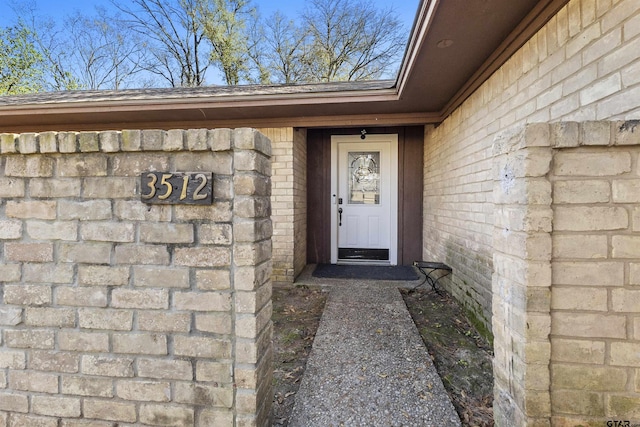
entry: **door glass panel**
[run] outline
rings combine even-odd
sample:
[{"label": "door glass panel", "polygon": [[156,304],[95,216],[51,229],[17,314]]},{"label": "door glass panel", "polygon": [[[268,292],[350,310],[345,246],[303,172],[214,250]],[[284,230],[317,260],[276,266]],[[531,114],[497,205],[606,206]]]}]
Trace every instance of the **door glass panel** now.
[{"label": "door glass panel", "polygon": [[349,178],[349,204],[380,204],[380,172],[379,168],[380,162],[380,152],[366,152],[358,151],[358,152],[348,152]]}]

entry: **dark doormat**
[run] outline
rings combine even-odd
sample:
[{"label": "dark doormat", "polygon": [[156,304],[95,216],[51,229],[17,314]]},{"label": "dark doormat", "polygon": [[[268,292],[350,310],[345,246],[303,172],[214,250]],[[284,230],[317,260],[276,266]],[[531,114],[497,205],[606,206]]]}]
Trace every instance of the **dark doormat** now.
[{"label": "dark doormat", "polygon": [[418,276],[415,270],[412,266],[378,266],[350,265],[318,264],[312,275],[318,278],[353,279],[370,280],[386,280],[409,281],[417,280]]}]

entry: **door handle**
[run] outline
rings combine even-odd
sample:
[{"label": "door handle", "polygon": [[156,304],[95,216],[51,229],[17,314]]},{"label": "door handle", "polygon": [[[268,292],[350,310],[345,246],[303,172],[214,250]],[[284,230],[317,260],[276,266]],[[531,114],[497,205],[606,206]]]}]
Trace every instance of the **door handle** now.
[{"label": "door handle", "polygon": [[339,226],[341,226],[342,214],[343,210],[341,207],[338,209],[339,217]]}]

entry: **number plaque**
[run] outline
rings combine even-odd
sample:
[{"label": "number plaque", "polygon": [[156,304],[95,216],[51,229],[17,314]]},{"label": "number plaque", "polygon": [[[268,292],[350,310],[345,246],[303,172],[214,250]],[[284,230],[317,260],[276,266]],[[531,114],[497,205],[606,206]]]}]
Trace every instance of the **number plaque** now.
[{"label": "number plaque", "polygon": [[213,200],[213,173],[207,173],[197,172],[191,173],[145,172],[141,174],[141,200],[146,203],[153,204],[212,204]]}]

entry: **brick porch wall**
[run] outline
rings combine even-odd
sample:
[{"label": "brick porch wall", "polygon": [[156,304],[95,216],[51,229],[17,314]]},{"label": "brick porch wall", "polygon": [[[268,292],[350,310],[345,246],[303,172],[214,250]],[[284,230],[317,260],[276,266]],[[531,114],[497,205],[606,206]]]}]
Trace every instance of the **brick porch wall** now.
[{"label": "brick porch wall", "polygon": [[264,128],[259,130],[272,141],[273,159],[272,217],[274,230],[273,235],[273,283],[292,283],[306,265],[307,202],[306,193],[307,165],[306,130],[290,128]]},{"label": "brick porch wall", "polygon": [[[252,129],[188,130],[21,134],[0,134],[0,425],[81,426],[83,419],[95,426],[130,425],[267,425],[271,397],[271,300],[270,141]],[[205,171],[214,173],[214,204],[206,206],[170,205],[146,205],[140,202],[140,174],[145,171]]]},{"label": "brick porch wall", "polygon": [[495,205],[493,307],[495,401],[494,410],[497,425],[600,426],[611,420],[627,420],[632,424],[640,422],[640,384],[637,380],[640,369],[640,294],[639,286],[640,242],[636,232],[640,229],[640,121],[568,123],[522,125],[497,137],[494,146],[494,197]]},{"label": "brick porch wall", "polygon": [[492,143],[499,132],[525,123],[571,121],[622,120],[640,118],[640,29],[640,8],[637,0],[572,0],[437,128],[427,127],[425,135],[423,258],[447,262],[455,270],[448,288],[486,327],[491,327],[491,293],[493,224],[494,220],[492,170],[493,162]]}]

